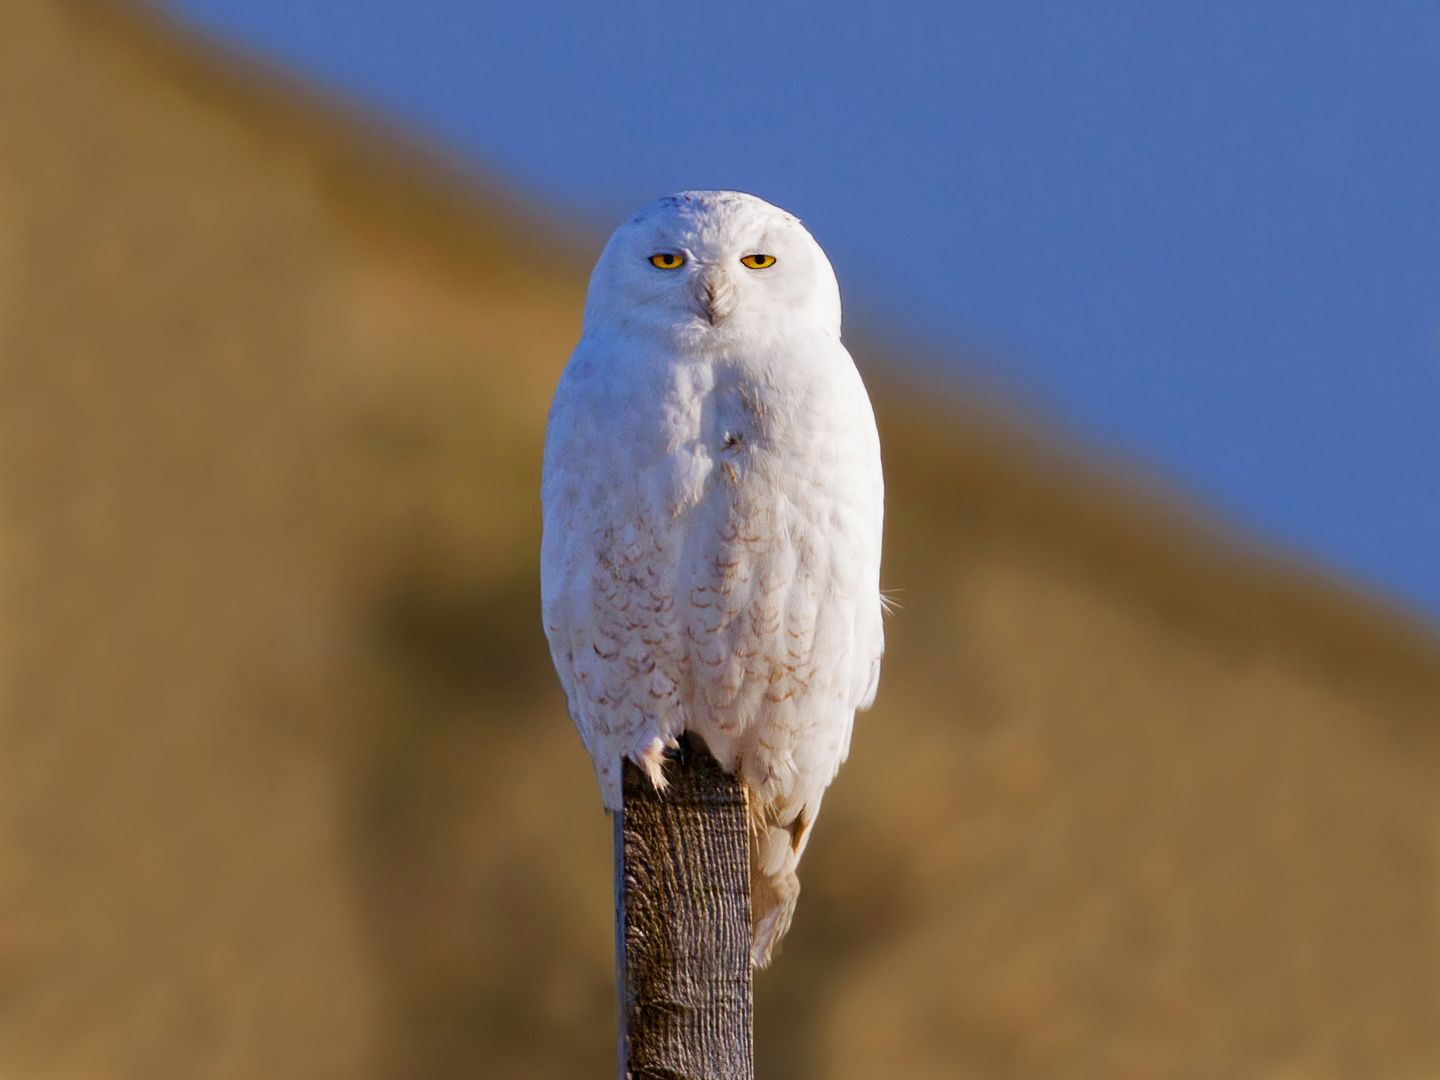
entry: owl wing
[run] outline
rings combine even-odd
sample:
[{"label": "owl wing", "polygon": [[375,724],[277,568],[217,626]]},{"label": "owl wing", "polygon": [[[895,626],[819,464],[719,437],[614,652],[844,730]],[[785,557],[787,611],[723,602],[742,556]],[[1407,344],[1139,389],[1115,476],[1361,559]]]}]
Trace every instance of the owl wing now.
[{"label": "owl wing", "polygon": [[848,751],[853,713],[873,698],[883,640],[878,580],[883,496],[878,441],[867,395],[848,356],[833,338],[817,356],[798,355],[791,363],[798,384],[758,386],[741,375],[729,383],[719,378],[713,393],[717,451],[710,482],[690,516],[679,566],[677,596],[689,651],[685,691],[697,710],[692,719],[722,763],[738,769],[763,804],[788,823],[829,784]]},{"label": "owl wing", "polygon": [[628,757],[645,767],[658,786],[663,784],[662,750],[685,729],[685,716],[679,693],[684,650],[682,629],[675,615],[676,566],[686,530],[663,496],[673,464],[655,407],[658,397],[653,387],[635,385],[635,371],[581,342],[561,379],[551,408],[542,478],[544,525],[541,560],[542,616],[554,663],[567,696],[570,713],[593,759],[606,809],[620,808],[621,762]]}]

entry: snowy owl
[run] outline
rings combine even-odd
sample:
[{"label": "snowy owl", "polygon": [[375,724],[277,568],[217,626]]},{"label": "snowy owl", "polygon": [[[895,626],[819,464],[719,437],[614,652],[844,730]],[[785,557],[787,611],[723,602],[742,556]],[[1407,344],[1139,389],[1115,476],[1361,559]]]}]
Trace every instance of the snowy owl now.
[{"label": "snowy owl", "polygon": [[798,219],[751,194],[694,190],[660,199],[618,227],[590,277],[581,338],[562,375],[550,410],[543,470],[542,614],[551,652],[580,735],[592,756],[606,809],[620,810],[623,759],[634,761],[662,789],[664,753],[686,730],[698,734],[723,768],[743,779],[750,807],[753,961],[762,966],[790,923],[799,891],[796,868],[828,785],[847,756],[854,716],[875,697],[883,643],[880,569],[883,487],[879,442],[870,400],[841,338],[840,291],[826,255]]}]

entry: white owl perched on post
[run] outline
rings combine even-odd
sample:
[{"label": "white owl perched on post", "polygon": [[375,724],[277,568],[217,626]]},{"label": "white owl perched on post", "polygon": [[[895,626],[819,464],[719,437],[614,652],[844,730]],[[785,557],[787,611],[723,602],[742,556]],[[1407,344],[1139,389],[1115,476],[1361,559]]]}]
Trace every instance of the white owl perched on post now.
[{"label": "white owl perched on post", "polygon": [[880,587],[883,487],[879,442],[870,401],[842,337],[838,284],[825,254],[797,218],[751,195],[694,190],[658,200],[616,229],[591,276],[581,339],[562,375],[550,412],[543,473],[542,609],[545,629],[573,719],[593,758],[605,807],[620,809],[623,760],[628,758],[664,787],[664,752],[686,731],[697,733],[723,768],[744,780],[751,816],[753,959],[762,965],[789,924],[800,888],[795,870],[828,785],[847,756],[855,711],[869,706],[876,692],[883,641]]}]

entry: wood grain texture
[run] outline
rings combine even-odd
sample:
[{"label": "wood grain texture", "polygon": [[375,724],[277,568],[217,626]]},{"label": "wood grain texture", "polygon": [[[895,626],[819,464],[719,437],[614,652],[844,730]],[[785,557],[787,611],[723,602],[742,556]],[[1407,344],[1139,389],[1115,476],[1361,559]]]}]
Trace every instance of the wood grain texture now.
[{"label": "wood grain texture", "polygon": [[699,741],[688,735],[667,768],[670,786],[660,794],[631,762],[625,763],[623,811],[615,816],[617,969],[620,1009],[620,1075],[623,1080],[749,1080],[753,1077],[751,941],[748,832],[745,794],[738,780],[723,771]]}]

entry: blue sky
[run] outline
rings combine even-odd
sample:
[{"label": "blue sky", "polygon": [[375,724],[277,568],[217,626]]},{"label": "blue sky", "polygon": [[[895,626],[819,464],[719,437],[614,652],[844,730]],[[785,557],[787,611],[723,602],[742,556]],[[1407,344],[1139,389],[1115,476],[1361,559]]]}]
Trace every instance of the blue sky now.
[{"label": "blue sky", "polygon": [[457,0],[170,0],[170,9],[213,35],[287,65],[449,145],[476,165],[603,229],[653,196],[692,186],[749,189],[801,215],[832,256],[851,310],[968,353],[1072,427],[1195,493],[1247,530],[1440,618],[1440,12],[1436,3],[942,3],[504,4]]}]

